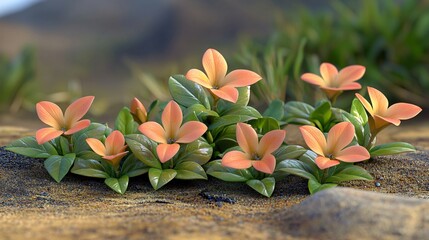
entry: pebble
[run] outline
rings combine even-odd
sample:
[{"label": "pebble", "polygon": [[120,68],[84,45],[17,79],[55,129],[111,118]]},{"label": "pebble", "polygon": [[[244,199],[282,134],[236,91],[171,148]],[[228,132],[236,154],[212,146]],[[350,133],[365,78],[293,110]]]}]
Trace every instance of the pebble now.
[{"label": "pebble", "polygon": [[375,186],[378,187],[382,186],[381,185],[381,183],[379,182],[375,182]]},{"label": "pebble", "polygon": [[203,190],[198,194],[202,197],[212,202],[216,202],[214,203],[219,207],[220,207],[225,203],[233,204],[236,203],[236,200],[232,198],[227,197],[223,195],[213,195],[206,190]]}]

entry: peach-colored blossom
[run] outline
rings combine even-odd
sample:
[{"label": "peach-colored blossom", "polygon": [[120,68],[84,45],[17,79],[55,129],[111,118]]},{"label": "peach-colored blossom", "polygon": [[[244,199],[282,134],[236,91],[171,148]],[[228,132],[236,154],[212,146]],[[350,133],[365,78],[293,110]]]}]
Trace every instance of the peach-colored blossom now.
[{"label": "peach-colored blossom", "polygon": [[258,136],[255,130],[248,124],[242,123],[238,123],[236,129],[236,137],[238,144],[243,151],[234,150],[226,153],[222,159],[222,165],[228,167],[238,169],[246,169],[252,166],[257,170],[264,173],[271,174],[273,173],[276,165],[276,160],[272,153],[273,152],[280,147],[284,140],[286,134],[286,130],[272,130],[264,135],[258,143]]},{"label": "peach-colored blossom", "polygon": [[140,132],[141,132],[149,138],[156,142],[160,143],[157,147],[157,153],[160,160],[163,163],[171,159],[179,150],[180,146],[178,143],[189,143],[194,141],[203,135],[207,129],[206,125],[197,121],[191,121],[187,122],[182,125],[183,117],[182,112],[178,104],[172,100],[166,106],[162,114],[162,126],[156,122],[151,121],[143,123],[139,127]]},{"label": "peach-colored blossom", "polygon": [[353,140],[355,133],[354,126],[348,122],[341,122],[332,127],[326,139],[324,135],[318,128],[311,126],[303,126],[299,128],[307,145],[310,149],[318,155],[314,161],[321,170],[340,164],[340,161],[345,162],[357,162],[366,160],[370,158],[369,152],[363,146],[351,146],[347,147]]},{"label": "peach-colored blossom", "polygon": [[306,73],[301,76],[301,79],[307,82],[320,87],[325,93],[330,100],[335,100],[338,95],[345,90],[353,90],[360,89],[361,85],[355,81],[359,80],[364,75],[365,71],[365,67],[360,65],[355,65],[349,66],[344,68],[338,72],[337,68],[333,65],[329,63],[322,63],[320,66],[320,72],[321,76],[311,73]]},{"label": "peach-colored blossom", "polygon": [[119,167],[121,159],[129,152],[124,150],[128,147],[125,144],[125,140],[123,135],[119,130],[115,130],[107,137],[104,144],[100,140],[93,138],[87,138],[86,141],[93,151],[104,159],[109,161],[115,168]]},{"label": "peach-colored blossom", "polygon": [[356,93],[356,96],[371,116],[369,120],[371,132],[374,136],[383,129],[391,124],[397,126],[401,124],[401,120],[406,120],[414,117],[423,110],[416,105],[405,103],[398,103],[394,104],[389,107],[389,103],[387,98],[378,90],[368,86],[368,90],[372,105],[360,94]]},{"label": "peach-colored blossom", "polygon": [[90,125],[90,120],[84,119],[85,120],[80,120],[88,111],[94,99],[94,96],[87,96],[78,99],[71,104],[66,110],[64,114],[58,105],[48,101],[43,101],[36,104],[36,109],[39,119],[51,127],[39,129],[36,133],[36,139],[38,144],[42,144],[58,137],[63,134],[66,135],[70,135],[83,129]]},{"label": "peach-colored blossom", "polygon": [[134,98],[131,103],[131,106],[130,111],[133,116],[134,120],[138,122],[139,124],[143,123],[147,121],[147,112],[143,104],[136,98]]},{"label": "peach-colored blossom", "polygon": [[186,78],[197,83],[211,91],[211,93],[220,98],[235,103],[238,99],[238,92],[237,87],[243,87],[251,85],[262,79],[259,75],[252,71],[240,69],[233,71],[227,74],[227,63],[223,56],[215,49],[207,49],[203,56],[202,63],[205,73],[197,69],[192,69],[187,72]]}]

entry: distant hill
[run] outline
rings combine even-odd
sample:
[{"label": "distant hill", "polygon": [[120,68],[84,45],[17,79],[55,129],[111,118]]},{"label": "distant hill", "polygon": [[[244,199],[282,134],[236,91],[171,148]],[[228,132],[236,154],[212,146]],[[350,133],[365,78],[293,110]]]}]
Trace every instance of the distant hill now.
[{"label": "distant hill", "polygon": [[[0,52],[11,55],[17,52],[23,45],[28,44],[35,46],[37,53],[39,79],[43,82],[45,87],[53,90],[64,89],[67,81],[77,79],[81,82],[85,93],[91,93],[91,89],[103,89],[101,94],[113,98],[121,98],[120,94],[131,77],[126,61],[130,60],[138,63],[145,71],[158,73],[167,69],[165,64],[177,63],[178,69],[182,67],[199,67],[201,55],[206,48],[211,47],[226,51],[226,55],[235,53],[238,39],[242,37],[266,37],[274,28],[275,16],[283,13],[300,1],[258,0],[218,0],[214,1],[198,0],[160,0],[154,1],[132,0],[45,0],[21,12],[0,18]],[[306,0],[313,6],[323,5],[327,1]]]}]

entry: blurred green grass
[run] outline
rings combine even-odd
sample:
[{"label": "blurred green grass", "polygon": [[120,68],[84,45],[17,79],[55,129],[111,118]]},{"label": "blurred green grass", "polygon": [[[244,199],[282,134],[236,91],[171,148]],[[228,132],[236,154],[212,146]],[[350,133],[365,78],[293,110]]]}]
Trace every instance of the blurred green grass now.
[{"label": "blurred green grass", "polygon": [[364,85],[370,85],[380,89],[393,101],[402,101],[411,102],[424,107],[429,107],[429,102],[426,98],[429,87],[429,2],[413,0],[401,1],[362,0],[350,2],[332,1],[330,9],[318,12],[308,10],[303,8],[296,13],[285,13],[279,21],[276,30],[268,41],[259,41],[249,40],[243,43],[242,51],[237,57],[238,63],[260,72],[265,80],[253,88],[256,97],[255,101],[268,103],[275,99],[304,100],[308,102],[313,101],[314,93],[312,89],[302,85],[299,77],[301,73],[310,72],[318,73],[320,62],[330,62],[340,68],[353,64],[364,65],[367,69],[365,76],[360,82]]}]

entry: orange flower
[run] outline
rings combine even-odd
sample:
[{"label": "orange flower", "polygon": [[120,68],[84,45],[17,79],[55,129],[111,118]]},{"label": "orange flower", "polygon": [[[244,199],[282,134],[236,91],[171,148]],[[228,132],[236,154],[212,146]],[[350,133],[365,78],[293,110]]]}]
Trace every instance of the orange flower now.
[{"label": "orange flower", "polygon": [[51,127],[39,129],[36,133],[36,139],[39,145],[56,138],[62,134],[66,135],[70,135],[83,129],[90,125],[90,120],[80,120],[88,111],[94,99],[94,96],[87,96],[76,100],[67,108],[64,115],[62,111],[59,106],[51,102],[47,101],[43,101],[36,104],[36,109],[39,119],[43,122]]},{"label": "orange flower", "polygon": [[149,138],[156,142],[160,143],[157,147],[157,153],[161,162],[164,163],[172,158],[179,150],[180,146],[178,143],[189,143],[194,141],[203,135],[207,129],[206,125],[197,121],[191,121],[187,122],[182,125],[183,117],[182,112],[178,104],[172,100],[166,106],[162,114],[162,126],[156,122],[150,121],[146,122],[139,126],[140,131]]},{"label": "orange flower", "polygon": [[251,85],[262,79],[259,75],[252,71],[239,69],[226,74],[228,66],[223,56],[215,49],[208,49],[203,56],[202,63],[206,74],[197,69],[192,69],[187,72],[186,78],[197,83],[204,87],[209,89],[214,95],[222,99],[235,103],[238,99],[238,91],[235,87],[243,87]]},{"label": "orange flower", "polygon": [[312,126],[304,126],[300,127],[301,133],[308,147],[319,156],[315,160],[318,167],[323,170],[324,169],[340,164],[340,161],[345,162],[357,162],[369,159],[371,154],[362,146],[354,146],[346,147],[353,141],[355,134],[355,130],[353,125],[348,122],[341,122],[332,127],[328,134],[327,139],[325,139],[325,135],[317,128]]},{"label": "orange flower", "polygon": [[131,103],[131,107],[130,111],[133,116],[134,120],[140,123],[140,124],[146,122],[147,120],[147,112],[143,104],[136,98],[134,98]]},{"label": "orange flower", "polygon": [[127,146],[125,144],[125,140],[123,135],[119,130],[115,130],[107,137],[104,145],[100,140],[93,138],[87,138],[86,141],[93,151],[104,159],[112,163],[115,168],[119,168],[120,160],[129,152],[125,150]]},{"label": "orange flower", "polygon": [[274,130],[265,134],[258,143],[258,136],[255,130],[250,125],[242,123],[238,123],[236,129],[236,137],[239,145],[243,151],[230,151],[225,154],[222,159],[222,165],[228,167],[238,169],[246,169],[252,166],[257,170],[264,173],[271,174],[273,173],[276,165],[276,160],[272,153],[273,152],[280,147],[285,137],[286,131],[282,130]]},{"label": "orange flower", "polygon": [[364,75],[365,71],[365,67],[360,65],[355,65],[349,66],[344,68],[338,72],[337,68],[333,65],[329,63],[322,63],[320,66],[320,72],[321,76],[311,73],[306,73],[301,76],[301,79],[309,83],[319,86],[325,93],[330,100],[334,101],[338,95],[342,93],[342,91],[347,90],[351,90],[360,89],[361,85],[355,81],[359,80]]},{"label": "orange flower", "polygon": [[389,103],[387,98],[378,90],[368,86],[368,90],[372,105],[362,96],[356,92],[356,96],[367,110],[371,116],[369,120],[372,135],[375,135],[383,129],[391,124],[397,126],[401,124],[401,120],[406,120],[414,117],[423,110],[416,105],[405,103],[396,103],[389,107]]}]

